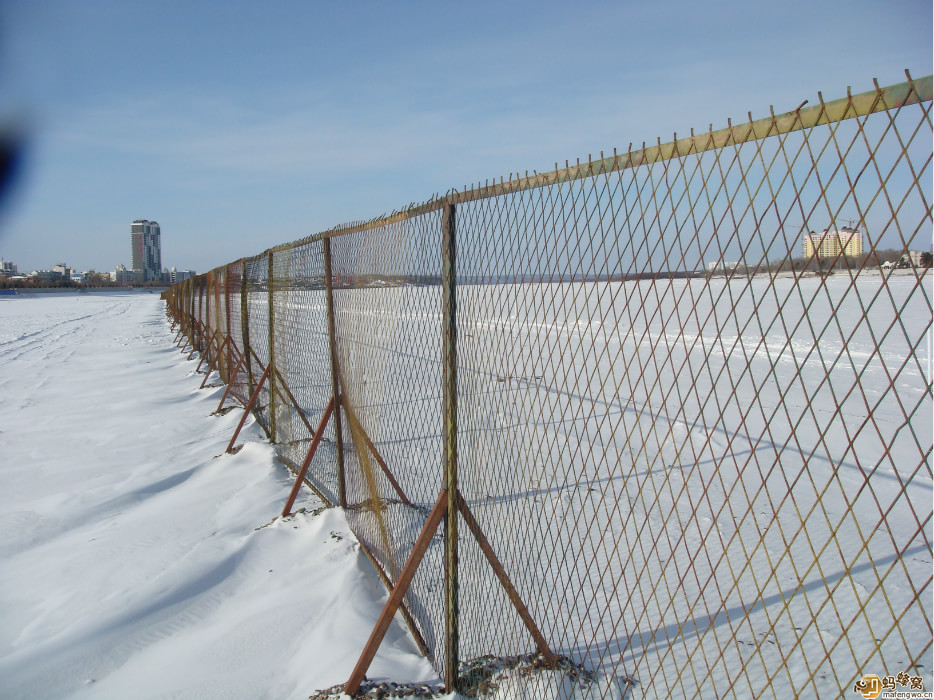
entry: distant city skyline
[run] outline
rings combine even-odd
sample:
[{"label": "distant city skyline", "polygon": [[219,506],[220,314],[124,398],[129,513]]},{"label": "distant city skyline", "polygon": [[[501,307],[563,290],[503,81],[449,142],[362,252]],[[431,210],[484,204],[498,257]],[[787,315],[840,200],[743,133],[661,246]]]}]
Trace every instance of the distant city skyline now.
[{"label": "distant city skyline", "polygon": [[723,1],[712,6],[686,2],[631,3],[487,2],[448,6],[416,0],[401,5],[286,2],[267,7],[251,3],[123,3],[112,0],[0,4],[0,133],[25,135],[22,174],[0,210],[0,255],[27,270],[47,267],[64,258],[80,269],[113,270],[117,264],[133,265],[126,249],[126,222],[147,214],[172,234],[163,241],[163,258],[180,267],[204,270],[354,220],[368,219],[476,182],[527,170],[543,172],[571,160],[700,130],[783,111],[847,94],[904,81],[906,67],[916,78],[932,74],[932,4],[910,0],[767,4]]},{"label": "distant city skyline", "polygon": [[19,270],[19,265],[14,261],[0,258],[0,277],[15,278],[20,276],[49,281],[56,279],[69,279],[75,282],[84,283],[86,273],[94,272],[121,284],[162,283],[170,284],[190,278],[196,274],[194,270],[163,267],[161,252],[161,227],[157,221],[145,219],[135,219],[130,225],[130,253],[131,265],[128,267],[121,262],[113,265],[111,270],[89,268],[82,270],[73,267],[65,262],[59,262],[49,268],[37,267],[27,270]]}]

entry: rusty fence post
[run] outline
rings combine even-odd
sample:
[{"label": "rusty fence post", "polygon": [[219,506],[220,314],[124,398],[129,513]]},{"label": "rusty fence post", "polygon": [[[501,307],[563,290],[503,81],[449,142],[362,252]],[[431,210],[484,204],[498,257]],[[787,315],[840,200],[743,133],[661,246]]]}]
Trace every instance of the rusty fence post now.
[{"label": "rusty fence post", "polygon": [[226,340],[227,333],[226,324],[224,318],[226,314],[220,303],[221,290],[224,284],[223,275],[227,268],[225,267],[215,271],[213,293],[214,299],[215,319],[214,321],[216,333],[215,340],[215,351],[218,355],[215,361],[215,369],[220,373],[222,378],[225,376],[225,356],[221,351],[224,346],[223,344]]},{"label": "rusty fence post", "polygon": [[457,686],[459,659],[459,606],[457,500],[458,491],[457,458],[457,412],[456,351],[457,330],[456,323],[456,246],[455,205],[446,204],[442,213],[442,235],[443,371],[444,453],[445,487],[448,499],[444,529],[446,594],[445,603],[446,630],[445,641],[445,688],[447,692],[454,692]]},{"label": "rusty fence post", "polygon": [[187,347],[188,344],[193,342],[193,318],[194,314],[193,291],[193,279],[186,280],[185,298],[184,301],[185,309],[186,331],[186,340],[182,348]]},{"label": "rusty fence post", "polygon": [[333,297],[333,283],[330,238],[325,238],[322,242],[323,248],[326,303],[332,390],[335,403],[334,408],[334,422],[336,445],[337,477],[339,505],[343,508],[347,507],[345,481],[341,410],[340,376],[336,343],[335,320]]},{"label": "rusty fence post", "polygon": [[202,319],[204,326],[203,347],[201,353],[201,358],[204,359],[208,357],[213,337],[211,293],[213,282],[213,274],[209,272],[205,274],[203,291],[202,292]]},{"label": "rusty fence post", "polygon": [[224,297],[225,319],[227,340],[229,341],[225,361],[225,371],[223,377],[228,384],[230,383],[232,352],[231,329],[230,306],[230,271],[231,266],[228,263],[225,267],[223,291]]},{"label": "rusty fence post", "polygon": [[198,341],[195,347],[199,352],[204,353],[204,340],[205,334],[204,327],[204,290],[206,279],[204,275],[200,275],[197,286],[198,292],[198,312],[197,316],[198,324],[198,329],[197,333]]},{"label": "rusty fence post", "polygon": [[241,316],[241,327],[243,347],[242,351],[245,359],[247,380],[247,393],[252,395],[254,382],[253,379],[252,362],[250,356],[251,348],[249,338],[249,306],[248,302],[249,290],[249,280],[246,261],[244,261],[241,279],[241,292],[240,296]]},{"label": "rusty fence post", "polygon": [[185,298],[186,336],[186,343],[182,346],[186,348],[189,343],[193,343],[193,326],[194,308],[193,279],[189,278],[186,282]]},{"label": "rusty fence post", "polygon": [[192,282],[191,291],[192,306],[191,321],[192,336],[191,337],[191,345],[192,349],[196,348],[198,340],[198,329],[197,325],[199,320],[198,311],[198,289],[199,279],[195,277]]},{"label": "rusty fence post", "polygon": [[270,439],[272,443],[276,443],[276,388],[277,380],[275,368],[275,334],[274,311],[274,254],[270,250],[268,257],[267,291],[268,313],[268,367],[272,369],[269,374],[269,425]]}]

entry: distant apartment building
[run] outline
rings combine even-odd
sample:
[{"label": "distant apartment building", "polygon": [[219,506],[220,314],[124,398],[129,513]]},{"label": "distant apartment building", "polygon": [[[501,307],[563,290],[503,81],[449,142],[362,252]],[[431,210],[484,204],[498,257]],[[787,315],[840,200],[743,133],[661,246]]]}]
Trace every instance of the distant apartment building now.
[{"label": "distant apartment building", "polygon": [[906,260],[909,265],[913,267],[925,267],[925,251],[909,250],[906,254],[902,256],[904,260]]},{"label": "distant apartment building", "polygon": [[713,274],[729,272],[735,271],[739,266],[739,262],[730,262],[719,260],[718,261],[708,262],[707,265],[708,273]]},{"label": "distant apartment building", "polygon": [[7,277],[18,276],[18,270],[16,265],[10,261],[0,260],[0,276]]},{"label": "distant apartment building", "polygon": [[65,263],[58,263],[50,270],[35,270],[29,273],[27,277],[35,281],[44,282],[60,282],[64,280],[71,280],[72,274],[77,272]]},{"label": "distant apartment building", "polygon": [[169,282],[172,284],[190,279],[196,276],[196,272],[193,270],[177,270],[177,268],[173,266],[169,272]]},{"label": "distant apartment building", "polygon": [[65,263],[58,263],[52,268],[52,272],[60,278],[65,279],[70,279],[71,277],[76,271]]},{"label": "distant apartment building", "polygon": [[132,270],[142,272],[142,281],[161,281],[162,277],[161,244],[161,232],[159,224],[155,221],[143,220],[137,220],[131,223],[131,240]]},{"label": "distant apartment building", "polygon": [[843,227],[842,229],[834,230],[827,229],[819,233],[812,232],[804,235],[802,242],[803,254],[805,258],[817,257],[823,259],[835,259],[842,256],[851,257],[859,257],[862,253],[862,235],[857,228]]},{"label": "distant apartment building", "polygon": [[113,282],[121,284],[139,284],[145,281],[143,270],[129,270],[122,264],[118,264],[115,269],[111,274],[111,278]]}]

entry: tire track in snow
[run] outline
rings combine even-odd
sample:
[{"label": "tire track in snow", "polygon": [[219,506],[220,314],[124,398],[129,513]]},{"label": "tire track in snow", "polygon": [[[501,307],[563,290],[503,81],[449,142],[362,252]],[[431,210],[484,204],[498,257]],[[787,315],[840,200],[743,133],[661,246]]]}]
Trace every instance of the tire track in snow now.
[{"label": "tire track in snow", "polygon": [[[8,364],[17,360],[30,352],[37,347],[46,347],[50,350],[42,358],[47,359],[55,348],[53,344],[61,345],[61,341],[74,336],[82,331],[86,332],[92,330],[94,325],[92,320],[125,314],[129,306],[125,302],[118,305],[108,305],[98,312],[71,318],[47,327],[32,332],[13,340],[0,342],[0,350],[5,356],[2,364]],[[6,355],[11,351],[17,354]],[[64,332],[55,333],[65,328]]]}]

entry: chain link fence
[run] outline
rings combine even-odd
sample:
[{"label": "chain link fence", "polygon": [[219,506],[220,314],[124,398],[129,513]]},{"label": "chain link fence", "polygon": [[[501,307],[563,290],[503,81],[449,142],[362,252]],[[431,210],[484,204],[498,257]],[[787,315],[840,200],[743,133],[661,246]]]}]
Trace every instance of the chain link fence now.
[{"label": "chain link fence", "polygon": [[[846,696],[876,677],[887,688],[932,690],[932,524],[931,81],[928,77],[701,133],[460,191],[375,221],[347,225],[231,264],[175,286],[165,294],[169,314],[187,340],[251,408],[286,462],[329,504],[342,506],[362,546],[390,588],[405,577],[407,560],[416,553],[400,610],[423,651],[449,686],[472,692],[506,685],[529,697],[567,697]],[[438,503],[445,507],[444,527],[417,540]]]}]

